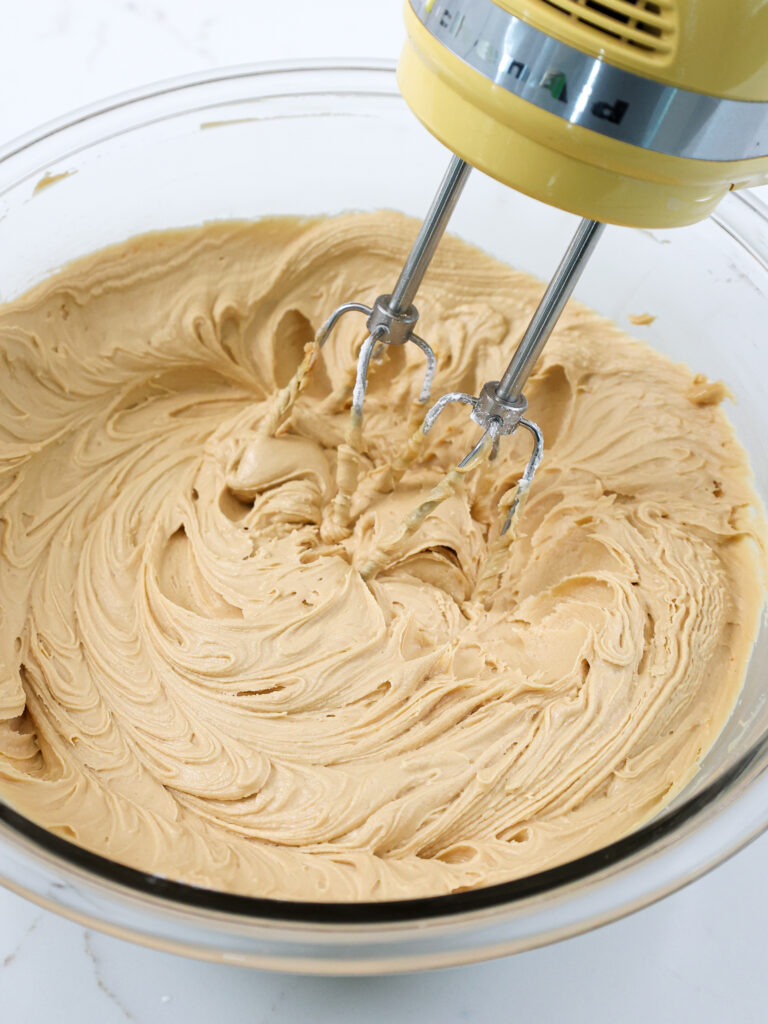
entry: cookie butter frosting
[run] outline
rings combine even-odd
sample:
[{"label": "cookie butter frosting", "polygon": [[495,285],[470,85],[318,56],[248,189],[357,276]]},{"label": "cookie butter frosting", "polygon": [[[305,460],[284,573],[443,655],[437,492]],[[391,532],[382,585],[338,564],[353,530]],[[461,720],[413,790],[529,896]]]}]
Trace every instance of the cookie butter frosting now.
[{"label": "cookie butter frosting", "polygon": [[[387,899],[441,893],[519,877],[596,849],[648,819],[688,780],[725,721],[740,688],[761,608],[763,527],[746,459],[719,404],[726,391],[628,337],[582,306],[568,307],[529,385],[530,415],[542,426],[547,450],[495,586],[479,598],[476,583],[500,524],[498,504],[524,467],[531,440],[522,434],[503,441],[497,465],[475,469],[374,578],[364,582],[359,568],[478,438],[465,407],[445,412],[418,459],[391,491],[387,469],[412,433],[424,358],[411,346],[394,350],[372,371],[364,427],[365,443],[348,532],[340,537],[322,528],[336,489],[336,452],[345,435],[361,320],[350,316],[331,338],[287,420],[274,433],[264,425],[320,322],[343,300],[371,301],[396,275],[415,231],[414,222],[393,213],[218,225],[141,237],[75,262],[0,312],[0,796],[40,824],[114,860],[189,882],[247,894],[316,900]],[[454,240],[445,239],[420,293],[421,322],[440,359],[435,393],[476,389],[506,363],[541,292],[541,284]]]}]

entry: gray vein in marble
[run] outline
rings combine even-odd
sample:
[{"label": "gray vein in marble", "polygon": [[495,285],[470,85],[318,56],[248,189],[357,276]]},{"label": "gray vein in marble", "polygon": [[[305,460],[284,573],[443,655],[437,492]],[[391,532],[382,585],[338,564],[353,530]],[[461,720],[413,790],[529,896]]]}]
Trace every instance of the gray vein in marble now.
[{"label": "gray vein in marble", "polygon": [[120,1011],[129,1022],[135,1018],[119,997],[107,984],[104,978],[100,959],[93,948],[91,940],[91,933],[87,930],[83,932],[83,944],[85,953],[92,962],[94,977],[98,987],[114,1004]]},{"label": "gray vein in marble", "polygon": [[169,17],[162,5],[141,3],[136,0],[124,0],[121,6],[124,11],[138,19],[154,23],[191,54],[203,59],[210,65],[217,62],[208,41],[209,32],[215,21],[214,17],[208,17],[199,22],[193,38],[185,31],[186,21],[174,16]]},{"label": "gray vein in marble", "polygon": [[26,941],[39,925],[43,919],[44,915],[40,912],[32,921],[12,951],[6,955],[0,964],[2,968],[8,967],[16,960]]}]

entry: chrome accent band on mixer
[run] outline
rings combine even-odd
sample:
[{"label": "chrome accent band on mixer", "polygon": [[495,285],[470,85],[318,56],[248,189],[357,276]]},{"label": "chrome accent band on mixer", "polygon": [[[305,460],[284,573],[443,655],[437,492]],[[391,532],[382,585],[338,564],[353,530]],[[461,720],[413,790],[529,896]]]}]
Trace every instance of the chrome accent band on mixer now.
[{"label": "chrome accent band on mixer", "polygon": [[505,90],[565,120],[622,142],[663,154],[697,160],[732,161],[768,156],[768,103],[723,99],[666,85],[616,67],[553,38],[498,7],[492,0],[450,0],[440,5],[432,0],[409,0],[415,14],[432,36],[462,61]]}]

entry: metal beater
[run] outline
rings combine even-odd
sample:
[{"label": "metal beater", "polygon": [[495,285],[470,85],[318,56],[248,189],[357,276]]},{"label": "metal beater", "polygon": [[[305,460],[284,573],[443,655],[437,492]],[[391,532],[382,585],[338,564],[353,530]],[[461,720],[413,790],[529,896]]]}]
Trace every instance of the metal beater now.
[{"label": "metal beater", "polygon": [[[484,430],[480,440],[458,465],[460,470],[473,464],[490,439],[489,459],[496,458],[501,436],[512,434],[519,426],[528,431],[533,437],[532,451],[506,515],[501,534],[506,533],[542,459],[544,440],[538,425],[524,416],[528,405],[523,389],[605,226],[600,222],[583,218],[501,379],[486,382],[477,396],[455,391],[444,395],[427,411],[422,428],[424,436],[430,431],[446,406],[456,401],[471,406],[470,418]],[[350,436],[353,446],[360,450],[363,407],[372,355],[378,345],[402,345],[411,341],[423,351],[428,362],[419,401],[425,404],[429,399],[437,360],[432,348],[414,332],[419,315],[413,301],[470,173],[471,165],[454,155],[415,241],[392,293],[379,296],[372,307],[356,302],[346,303],[336,309],[319,331],[316,342],[321,347],[341,317],[352,310],[367,314],[368,336],[360,349],[353,395]]]}]

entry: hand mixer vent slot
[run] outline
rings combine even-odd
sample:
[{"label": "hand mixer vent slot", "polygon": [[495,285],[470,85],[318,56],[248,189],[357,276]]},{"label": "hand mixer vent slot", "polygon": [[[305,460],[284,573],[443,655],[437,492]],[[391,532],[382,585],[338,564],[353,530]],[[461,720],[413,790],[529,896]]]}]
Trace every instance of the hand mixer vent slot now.
[{"label": "hand mixer vent slot", "polygon": [[561,33],[565,28],[564,19],[586,28],[592,37],[592,41],[608,54],[622,52],[666,61],[674,55],[677,37],[677,0],[535,0],[535,5],[550,17],[548,23],[554,27],[551,14],[560,22]]}]

